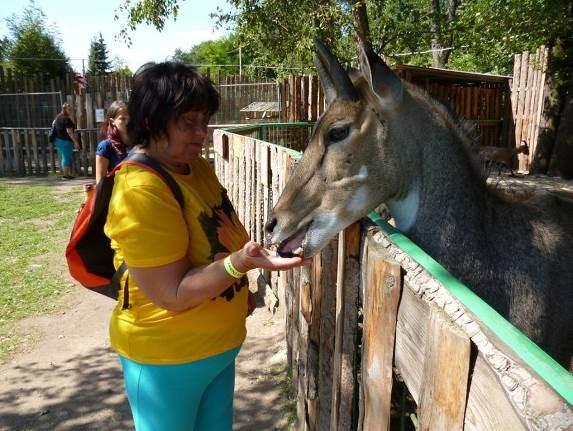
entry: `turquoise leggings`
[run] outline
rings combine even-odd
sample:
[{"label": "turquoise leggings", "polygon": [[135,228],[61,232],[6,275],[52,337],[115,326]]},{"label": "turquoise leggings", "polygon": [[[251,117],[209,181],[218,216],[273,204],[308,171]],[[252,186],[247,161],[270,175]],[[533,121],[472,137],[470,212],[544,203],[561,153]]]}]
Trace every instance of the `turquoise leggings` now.
[{"label": "turquoise leggings", "polygon": [[147,365],[134,362],[120,355],[126,389],[135,425],[136,431],[228,431],[232,430],[233,414],[233,402],[235,371],[235,359],[240,349],[240,346],[221,354],[198,361],[177,365]]},{"label": "turquoise leggings", "polygon": [[66,167],[72,167],[73,146],[73,142],[57,138],[56,137],[55,142],[55,146],[59,153],[61,162],[61,166]]}]

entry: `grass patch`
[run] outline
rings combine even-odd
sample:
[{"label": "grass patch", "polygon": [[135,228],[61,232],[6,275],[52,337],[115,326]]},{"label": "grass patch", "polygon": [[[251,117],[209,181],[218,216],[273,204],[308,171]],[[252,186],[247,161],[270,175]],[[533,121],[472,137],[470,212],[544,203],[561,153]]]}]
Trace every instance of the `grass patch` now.
[{"label": "grass patch", "polygon": [[19,185],[0,183],[0,362],[19,347],[19,340],[14,331],[15,323],[19,320],[35,314],[53,311],[57,306],[63,293],[72,284],[62,274],[64,246],[77,209],[82,199],[82,192],[59,192],[53,187],[42,185]]}]

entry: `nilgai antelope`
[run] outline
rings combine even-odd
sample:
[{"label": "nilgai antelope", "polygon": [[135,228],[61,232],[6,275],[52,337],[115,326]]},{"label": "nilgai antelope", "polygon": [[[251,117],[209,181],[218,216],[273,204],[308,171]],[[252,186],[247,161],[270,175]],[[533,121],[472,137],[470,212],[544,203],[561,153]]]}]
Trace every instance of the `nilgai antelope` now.
[{"label": "nilgai antelope", "polygon": [[[521,145],[516,148],[504,148],[492,146],[482,146],[479,150],[479,157],[487,164],[494,164],[498,169],[498,176],[501,175],[501,169],[505,167],[510,170],[511,176],[515,176],[513,169],[513,164],[516,156],[520,154],[529,155],[529,148],[526,142],[522,141]],[[486,164],[486,169],[488,169]]]},{"label": "nilgai antelope", "polygon": [[573,342],[573,201],[560,200],[553,196],[532,196],[527,201],[510,202],[488,188],[479,170],[479,161],[467,128],[451,116],[447,109],[415,86],[400,80],[374,52],[360,50],[361,73],[355,72],[349,76],[323,44],[317,41],[316,63],[328,107],[317,122],[303,156],[272,211],[265,227],[269,243],[278,245],[278,254],[310,257],[318,253],[336,233],[366,215],[382,203],[386,204],[396,222],[397,227],[562,364],[569,368]]}]

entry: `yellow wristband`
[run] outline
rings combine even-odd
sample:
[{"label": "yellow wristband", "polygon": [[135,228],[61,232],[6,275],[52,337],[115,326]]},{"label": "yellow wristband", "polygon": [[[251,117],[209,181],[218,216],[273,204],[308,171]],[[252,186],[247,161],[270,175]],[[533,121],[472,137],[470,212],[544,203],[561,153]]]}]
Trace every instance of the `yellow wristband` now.
[{"label": "yellow wristband", "polygon": [[225,270],[228,274],[229,275],[234,278],[240,279],[245,276],[246,273],[241,272],[236,269],[232,263],[231,259],[229,254],[229,256],[225,257],[223,261]]}]

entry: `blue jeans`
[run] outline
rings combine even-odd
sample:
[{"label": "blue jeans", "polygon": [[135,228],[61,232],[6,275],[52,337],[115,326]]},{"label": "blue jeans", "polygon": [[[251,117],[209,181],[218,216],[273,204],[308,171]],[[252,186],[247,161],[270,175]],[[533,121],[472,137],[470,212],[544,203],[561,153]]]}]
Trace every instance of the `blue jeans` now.
[{"label": "blue jeans", "polygon": [[240,349],[240,346],[221,354],[201,360],[177,365],[152,365],[136,363],[120,355],[126,389],[135,425],[136,431],[232,431],[233,415],[233,403],[235,372],[235,359]]}]

